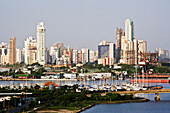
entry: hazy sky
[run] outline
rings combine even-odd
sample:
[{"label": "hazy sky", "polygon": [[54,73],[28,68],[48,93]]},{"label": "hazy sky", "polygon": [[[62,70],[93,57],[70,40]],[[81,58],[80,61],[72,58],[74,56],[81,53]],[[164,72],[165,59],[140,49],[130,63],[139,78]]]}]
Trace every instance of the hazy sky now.
[{"label": "hazy sky", "polygon": [[116,30],[118,26],[124,29],[124,21],[129,18],[133,20],[134,24],[134,36],[139,40],[143,40],[147,41],[148,50],[153,51],[157,48],[162,48],[166,49],[170,51],[170,0],[106,0],[0,0],[0,43],[3,42],[9,43],[9,39],[12,37],[17,37],[17,47],[20,48],[24,47],[24,39],[30,36],[34,36],[36,39],[36,27],[39,21],[43,21],[45,25],[46,29],[46,47],[50,48],[49,47],[53,44],[57,42],[63,42],[66,46],[70,46],[72,48],[81,48],[86,47],[95,51],[99,42],[106,40],[111,42],[115,42],[116,34]]}]

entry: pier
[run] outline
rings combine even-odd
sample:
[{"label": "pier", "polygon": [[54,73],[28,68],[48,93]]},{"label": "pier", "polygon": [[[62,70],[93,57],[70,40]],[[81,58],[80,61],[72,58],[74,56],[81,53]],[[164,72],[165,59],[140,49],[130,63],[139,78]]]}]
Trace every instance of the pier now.
[{"label": "pier", "polygon": [[[106,92],[109,93],[117,93],[123,95],[127,94],[128,95],[133,95],[134,98],[135,94],[155,94],[155,98],[153,98],[157,101],[159,101],[160,100],[159,93],[170,93],[170,89],[160,89],[158,90],[148,90],[134,91],[124,91],[110,92]],[[101,93],[102,96],[106,95],[106,93]]]}]

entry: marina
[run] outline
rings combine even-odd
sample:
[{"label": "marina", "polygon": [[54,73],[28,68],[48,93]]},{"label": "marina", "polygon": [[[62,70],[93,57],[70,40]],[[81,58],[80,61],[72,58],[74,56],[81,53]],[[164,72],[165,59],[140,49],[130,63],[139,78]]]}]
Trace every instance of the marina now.
[{"label": "marina", "polygon": [[[135,97],[142,97],[146,98],[150,100],[149,102],[137,103],[128,103],[112,104],[102,104],[93,106],[93,107],[86,110],[81,113],[95,113],[93,112],[101,113],[105,112],[106,113],[112,113],[110,112],[115,113],[169,113],[170,109],[169,107],[170,105],[170,93],[160,93],[159,96],[161,98],[159,102],[154,100],[155,94],[136,94]],[[164,86],[164,89],[170,89],[170,84],[164,83],[159,83]]]},{"label": "marina", "polygon": [[12,88],[15,86],[17,88],[19,88],[19,85],[22,88],[26,86],[29,87],[34,87],[35,85],[39,85],[41,87],[48,81],[52,81],[60,86],[68,85],[73,86],[74,84],[78,84],[80,89],[84,88],[85,89],[91,91],[96,91],[100,90],[109,91],[123,91],[127,90],[128,91],[135,90],[139,91],[140,90],[146,90],[150,87],[151,89],[151,86],[158,85],[155,83],[149,83],[149,85],[148,87],[148,83],[133,83],[128,80],[123,80],[125,81],[119,80],[115,80],[109,79],[103,80],[99,80],[93,81],[95,80],[83,81],[78,81],[74,79],[74,80],[67,79],[63,80],[52,79],[42,80],[37,79],[39,80],[34,79],[36,80],[29,80],[31,81],[24,80],[26,81],[21,80],[13,81],[0,81],[0,87],[7,87],[5,86]]}]

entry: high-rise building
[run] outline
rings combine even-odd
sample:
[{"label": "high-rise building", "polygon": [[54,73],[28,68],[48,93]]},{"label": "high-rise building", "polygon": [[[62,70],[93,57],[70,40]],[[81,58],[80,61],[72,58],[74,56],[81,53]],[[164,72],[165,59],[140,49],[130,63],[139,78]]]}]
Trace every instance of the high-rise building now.
[{"label": "high-rise building", "polygon": [[31,36],[29,37],[26,39],[25,39],[24,43],[25,41],[24,47],[25,45],[24,50],[24,51],[25,59],[24,57],[25,61],[24,60],[25,64],[31,64],[37,62],[37,43],[35,39]]},{"label": "high-rise building", "polygon": [[125,64],[131,64],[129,65],[136,64],[137,66],[138,60],[137,62],[138,58],[138,52],[137,54],[138,50],[138,46],[137,41],[134,37],[133,41],[131,41],[125,40],[125,48],[124,52],[125,50],[124,58]]},{"label": "high-rise building", "polygon": [[82,48],[82,63],[84,64],[89,62],[89,49],[87,48]]},{"label": "high-rise building", "polygon": [[138,58],[139,62],[142,61],[144,61],[144,55],[147,51],[147,45],[146,41],[142,40],[138,40]]},{"label": "high-rise building", "polygon": [[22,49],[16,49],[16,63],[20,63],[23,62],[23,54],[22,51],[23,53]]},{"label": "high-rise building", "polygon": [[115,62],[115,44],[111,42],[109,44],[109,65],[113,65]]},{"label": "high-rise building", "polygon": [[9,52],[9,64],[12,65],[16,63],[16,37],[11,37],[13,38],[10,38]]},{"label": "high-rise building", "polygon": [[50,62],[50,56],[49,51],[46,47],[45,52],[45,56],[46,54],[45,59],[45,64],[49,64]]},{"label": "high-rise building", "polygon": [[32,64],[37,62],[37,50],[33,48],[30,48],[29,52],[29,56],[28,59],[29,57],[28,64]]},{"label": "high-rise building", "polygon": [[125,36],[122,36],[121,39],[121,44],[120,57],[120,61],[119,59],[118,63],[125,64],[125,53],[128,47],[128,46],[127,42],[129,41],[125,40]]},{"label": "high-rise building", "polygon": [[56,44],[53,44],[50,48],[50,55],[52,59],[51,58],[51,63],[55,63],[57,61],[55,60],[59,58],[60,48],[58,48]]},{"label": "high-rise building", "polygon": [[134,63],[132,64],[138,65],[138,43],[136,38],[134,36],[133,43],[133,49],[135,53],[134,56],[135,56]]},{"label": "high-rise building", "polygon": [[72,62],[75,64],[79,63],[78,62],[78,49],[74,48],[76,49],[73,49],[72,55],[73,53],[72,58]]},{"label": "high-rise building", "polygon": [[43,22],[40,22],[37,26],[37,62],[38,60],[39,64],[44,65],[46,61],[45,60],[45,55],[46,57],[45,52],[45,28]]},{"label": "high-rise building", "polygon": [[3,42],[0,44],[0,64],[4,64],[2,65],[9,63],[9,53],[8,44]]},{"label": "high-rise building", "polygon": [[109,43],[106,41],[101,41],[103,42],[99,43],[98,48],[98,58],[102,58],[109,57]]},{"label": "high-rise building", "polygon": [[129,20],[131,19],[126,19],[125,22],[125,40],[133,41],[133,36],[134,38],[133,34],[134,36],[133,29],[133,21]]},{"label": "high-rise building", "polygon": [[78,63],[82,63],[82,51],[78,51]]},{"label": "high-rise building", "polygon": [[121,29],[117,28],[116,35],[116,52],[115,50],[116,58],[116,62],[117,64],[120,60],[121,56],[121,52],[122,48],[121,49],[122,45],[122,36],[124,36],[124,31],[120,28]]},{"label": "high-rise building", "polygon": [[65,48],[63,43],[60,42],[58,43],[53,44],[50,48],[50,54],[52,57],[53,63],[55,59],[56,61],[56,57],[57,58],[63,57],[61,56],[64,55],[64,51],[67,51],[66,48]]},{"label": "high-rise building", "polygon": [[95,60],[95,51],[91,50],[89,52],[90,56],[89,54],[89,60],[90,62],[94,62]]},{"label": "high-rise building", "polygon": [[118,60],[119,62],[117,63],[130,64],[136,64],[137,66],[138,62],[138,46],[137,39],[134,38],[133,27],[133,23],[130,19],[126,19],[125,22],[125,36],[123,32],[123,35],[121,37],[121,43],[120,47],[121,45],[120,56],[120,60]]},{"label": "high-rise building", "polygon": [[98,64],[103,64],[104,66],[107,65],[113,65],[115,61],[115,44],[110,42],[104,41],[100,43],[99,42],[98,49]]},{"label": "high-rise building", "polygon": [[146,41],[142,40],[138,40],[138,53],[146,53],[147,49],[147,45]]}]

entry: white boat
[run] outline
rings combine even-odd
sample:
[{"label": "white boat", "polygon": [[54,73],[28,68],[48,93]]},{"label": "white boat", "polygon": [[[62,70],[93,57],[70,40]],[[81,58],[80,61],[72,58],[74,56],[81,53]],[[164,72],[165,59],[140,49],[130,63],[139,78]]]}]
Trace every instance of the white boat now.
[{"label": "white boat", "polygon": [[132,91],[134,89],[131,87],[127,86],[126,90],[128,91]]},{"label": "white boat", "polygon": [[91,87],[87,90],[91,91],[94,91],[93,87]]},{"label": "white boat", "polygon": [[143,90],[147,90],[148,88],[144,86],[140,89]]},{"label": "white boat", "polygon": [[142,89],[141,88],[138,84],[134,84],[132,87],[132,88],[134,91],[138,91]]},{"label": "white boat", "polygon": [[122,89],[122,87],[118,85],[114,86],[116,87],[117,91],[121,91]]}]

